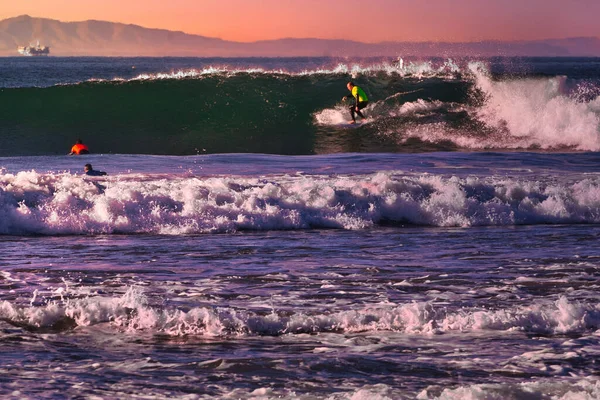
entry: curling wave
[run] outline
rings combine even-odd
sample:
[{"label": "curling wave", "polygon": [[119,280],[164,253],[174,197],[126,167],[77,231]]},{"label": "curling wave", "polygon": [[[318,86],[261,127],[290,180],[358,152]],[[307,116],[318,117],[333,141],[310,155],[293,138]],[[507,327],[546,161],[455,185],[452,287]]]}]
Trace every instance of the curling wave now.
[{"label": "curling wave", "polygon": [[[6,117],[0,121],[0,156],[64,154],[77,137],[82,137],[95,153],[187,155],[201,153],[233,153],[320,154],[342,152],[410,152],[428,150],[484,149],[600,150],[600,90],[596,82],[559,76],[516,77],[492,75],[488,66],[481,62],[448,62],[383,63],[371,65],[347,64],[292,72],[274,69],[219,66],[158,73],[145,73],[126,78],[92,79],[80,83],[42,87],[4,88],[0,103]],[[339,126],[349,119],[347,107],[340,99],[346,93],[345,84],[350,78],[364,87],[372,101],[367,109],[368,123],[350,131]]]}]

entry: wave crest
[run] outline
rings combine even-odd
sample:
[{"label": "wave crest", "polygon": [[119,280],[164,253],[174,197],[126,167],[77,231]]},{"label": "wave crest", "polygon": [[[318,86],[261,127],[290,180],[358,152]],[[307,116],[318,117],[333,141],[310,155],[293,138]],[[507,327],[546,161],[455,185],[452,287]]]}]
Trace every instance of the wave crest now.
[{"label": "wave crest", "polygon": [[280,315],[274,310],[266,314],[259,314],[253,311],[227,308],[196,307],[186,311],[153,307],[139,288],[132,287],[120,297],[92,297],[59,301],[54,300],[42,305],[18,306],[6,301],[0,303],[0,318],[31,330],[70,329],[75,326],[90,326],[108,322],[117,328],[132,331],[147,331],[175,336],[188,335],[218,336],[237,335],[277,335],[323,332],[340,332],[353,333],[375,331],[391,331],[427,335],[451,332],[485,331],[507,331],[516,330],[540,334],[563,334],[592,332],[600,329],[600,306],[569,301],[565,296],[552,303],[535,303],[530,306],[511,309],[488,310],[464,309],[457,311],[449,311],[430,302],[417,302],[385,307],[381,306],[322,314],[284,313]]}]

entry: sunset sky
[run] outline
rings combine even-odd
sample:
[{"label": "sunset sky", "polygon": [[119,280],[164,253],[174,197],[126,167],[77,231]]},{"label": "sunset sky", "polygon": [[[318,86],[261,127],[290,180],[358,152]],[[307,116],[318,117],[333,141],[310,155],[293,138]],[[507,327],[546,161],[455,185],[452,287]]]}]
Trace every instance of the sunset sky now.
[{"label": "sunset sky", "polygon": [[67,21],[80,21],[92,19],[135,24],[151,28],[160,28],[237,41],[250,41],[290,37],[307,38],[349,39],[365,42],[396,41],[474,41],[490,39],[507,40],[521,40],[583,36],[600,36],[600,0],[594,0],[334,0],[104,0],[100,1],[82,0],[2,0],[0,6],[0,20],[24,14]]}]

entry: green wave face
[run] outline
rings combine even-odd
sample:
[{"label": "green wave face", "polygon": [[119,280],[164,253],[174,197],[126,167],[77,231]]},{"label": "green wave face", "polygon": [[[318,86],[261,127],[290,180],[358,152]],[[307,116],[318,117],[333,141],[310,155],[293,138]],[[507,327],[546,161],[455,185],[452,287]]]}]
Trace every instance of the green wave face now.
[{"label": "green wave face", "polygon": [[[341,98],[348,93],[345,83],[351,78],[346,74],[311,74],[247,73],[225,73],[185,79],[160,79],[84,83],[43,88],[26,88],[4,89],[0,93],[0,156],[65,154],[78,137],[95,153],[186,155],[201,153],[243,153],[303,154],[367,151],[418,151],[431,145],[399,139],[405,127],[439,122],[469,126],[469,118],[450,111],[444,107],[422,113],[397,113],[403,104],[421,99],[442,104],[465,104],[472,101],[469,92],[471,84],[459,79],[408,79],[386,74],[357,77],[355,81],[367,92],[372,104],[365,111],[369,119],[367,124],[351,129],[343,123],[350,118],[347,108],[352,102],[342,103]],[[395,94],[412,92],[399,97]]]}]

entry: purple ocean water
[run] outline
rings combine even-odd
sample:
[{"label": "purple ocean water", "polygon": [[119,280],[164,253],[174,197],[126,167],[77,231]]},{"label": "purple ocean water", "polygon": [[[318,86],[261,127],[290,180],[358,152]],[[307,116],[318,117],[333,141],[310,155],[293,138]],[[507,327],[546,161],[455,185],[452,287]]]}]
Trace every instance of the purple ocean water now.
[{"label": "purple ocean water", "polygon": [[[493,399],[590,400],[600,396],[600,59],[370,60],[306,59],[51,58],[2,58],[0,70],[0,397],[19,399]],[[366,122],[348,128],[345,81],[352,79],[370,95]],[[66,156],[77,137],[89,145],[92,155]],[[82,174],[85,162],[109,175],[93,177]]]}]

